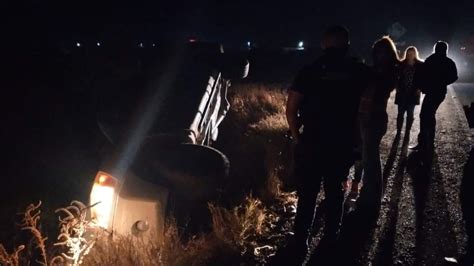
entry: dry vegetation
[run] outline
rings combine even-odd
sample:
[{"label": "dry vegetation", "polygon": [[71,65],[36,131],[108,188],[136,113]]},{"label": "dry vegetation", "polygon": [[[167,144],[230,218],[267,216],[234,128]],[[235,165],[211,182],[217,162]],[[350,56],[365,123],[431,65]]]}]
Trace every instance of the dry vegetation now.
[{"label": "dry vegetation", "polygon": [[28,244],[18,245],[10,253],[0,244],[0,264],[19,265],[39,263],[45,265],[180,265],[217,265],[245,263],[249,264],[262,263],[273,253],[284,238],[294,216],[296,199],[295,194],[282,191],[282,185],[289,175],[291,168],[289,164],[291,154],[289,144],[284,135],[287,127],[284,115],[284,104],[286,95],[281,84],[236,84],[230,93],[232,109],[223,127],[221,139],[216,145],[228,155],[232,164],[231,182],[226,189],[234,197],[226,202],[209,203],[209,209],[212,219],[212,231],[184,239],[173,221],[167,223],[163,242],[141,240],[130,236],[108,237],[106,232],[94,230],[92,221],[87,221],[85,213],[88,207],[74,200],[69,207],[59,209],[59,235],[55,243],[51,243],[42,235],[40,223],[40,205],[30,205],[24,214],[21,229],[29,231],[34,245]]}]

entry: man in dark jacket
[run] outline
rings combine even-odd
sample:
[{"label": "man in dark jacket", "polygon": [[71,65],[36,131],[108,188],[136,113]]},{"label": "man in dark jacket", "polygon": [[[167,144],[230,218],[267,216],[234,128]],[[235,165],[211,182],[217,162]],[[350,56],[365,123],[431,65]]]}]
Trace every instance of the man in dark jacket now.
[{"label": "man in dark jacket", "polygon": [[333,242],[336,238],[341,221],[344,191],[341,186],[354,160],[353,155],[355,127],[361,93],[366,84],[367,69],[363,64],[347,55],[349,44],[348,32],[344,27],[336,26],[327,29],[323,35],[322,44],[324,54],[310,65],[302,69],[298,74],[289,90],[286,113],[290,129],[293,139],[296,144],[295,175],[297,179],[297,186],[298,204],[294,227],[294,238],[289,245],[296,262],[301,264],[307,249],[307,243],[315,213],[316,199],[320,190],[321,181],[323,181],[327,209],[324,238]]},{"label": "man in dark jacket", "polygon": [[425,95],[422,105],[420,115],[420,131],[418,137],[418,145],[411,148],[427,152],[427,158],[430,162],[429,154],[433,151],[435,134],[436,122],[435,114],[440,104],[444,101],[447,90],[447,86],[455,82],[458,78],[456,65],[451,59],[447,57],[448,49],[448,43],[439,40],[434,47],[434,53],[428,57],[420,70],[415,77],[415,81],[419,86]]}]

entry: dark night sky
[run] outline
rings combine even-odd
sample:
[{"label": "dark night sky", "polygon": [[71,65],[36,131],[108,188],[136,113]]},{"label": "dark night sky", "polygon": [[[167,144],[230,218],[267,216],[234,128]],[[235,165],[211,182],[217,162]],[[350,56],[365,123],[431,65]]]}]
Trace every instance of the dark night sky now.
[{"label": "dark night sky", "polygon": [[432,39],[452,39],[465,32],[474,30],[474,0],[458,0],[439,2],[426,0],[348,1],[331,0],[326,2],[322,1],[252,1],[248,0],[236,1],[131,1],[127,2],[91,1],[26,0],[3,3],[4,17],[7,17],[7,34],[15,38],[39,39],[62,39],[86,37],[103,39],[120,36],[131,38],[170,38],[194,36],[203,39],[225,42],[243,42],[250,40],[262,43],[286,43],[301,39],[309,42],[317,40],[322,29],[329,24],[344,24],[351,30],[353,42],[371,42],[376,38],[386,33],[389,26],[398,21],[408,30],[404,38],[411,42],[416,42],[415,38]]}]

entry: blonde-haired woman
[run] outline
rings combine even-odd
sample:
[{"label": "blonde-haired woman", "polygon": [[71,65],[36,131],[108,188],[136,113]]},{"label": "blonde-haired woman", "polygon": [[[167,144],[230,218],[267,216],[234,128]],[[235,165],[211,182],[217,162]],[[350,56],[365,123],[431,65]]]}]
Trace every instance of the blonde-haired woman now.
[{"label": "blonde-haired woman", "polygon": [[398,82],[399,64],[398,54],[394,42],[388,37],[383,37],[375,42],[372,49],[373,64],[369,80],[369,84],[361,99],[359,110],[359,116],[362,144],[362,156],[364,176],[363,177],[363,186],[357,203],[357,207],[367,211],[368,218],[376,218],[379,212],[382,196],[382,173],[379,148],[381,141],[387,130],[388,116],[386,111],[388,100],[392,91],[394,90]]},{"label": "blonde-haired woman", "polygon": [[400,77],[396,91],[395,104],[398,105],[397,128],[397,135],[399,136],[403,127],[405,112],[406,114],[406,126],[405,135],[409,134],[412,125],[414,120],[414,112],[415,106],[420,104],[420,97],[421,93],[414,83],[414,77],[417,70],[423,62],[419,57],[417,47],[411,46],[405,50],[403,59],[401,60],[400,71]]}]

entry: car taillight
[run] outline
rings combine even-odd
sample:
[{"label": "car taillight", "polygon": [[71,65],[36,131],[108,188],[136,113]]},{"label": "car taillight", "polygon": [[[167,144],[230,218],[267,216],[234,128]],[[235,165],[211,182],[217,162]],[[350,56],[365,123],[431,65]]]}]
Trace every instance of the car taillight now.
[{"label": "car taillight", "polygon": [[116,196],[117,179],[111,175],[105,172],[99,171],[96,176],[94,182],[90,196],[90,204],[94,206],[91,209],[91,218],[96,221],[96,224],[101,227],[108,229],[111,229],[112,224],[111,224],[115,207],[116,200]]}]

